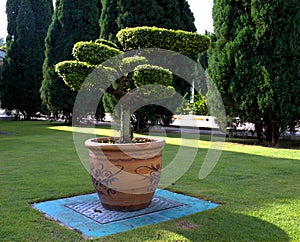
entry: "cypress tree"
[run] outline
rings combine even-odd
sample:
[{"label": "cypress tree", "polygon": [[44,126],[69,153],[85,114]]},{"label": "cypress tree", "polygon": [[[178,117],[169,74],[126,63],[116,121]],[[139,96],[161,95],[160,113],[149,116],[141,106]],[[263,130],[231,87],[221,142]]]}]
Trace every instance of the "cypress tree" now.
[{"label": "cypress tree", "polygon": [[117,8],[118,12],[118,17],[116,21],[120,31],[120,29],[128,27],[147,26],[154,26],[161,27],[162,22],[164,14],[163,8],[157,4],[156,0],[119,0]]},{"label": "cypress tree", "polygon": [[181,20],[179,4],[177,0],[157,0],[157,5],[163,9],[163,18],[161,22],[162,23],[157,23],[157,25],[162,25],[164,26],[159,26],[157,27],[162,27],[170,29],[184,29],[184,27]]},{"label": "cypress tree", "polygon": [[[42,77],[42,68],[44,48],[44,40],[46,31],[50,22],[53,8],[51,0],[36,1],[30,0],[22,0],[18,1],[7,1],[8,24],[7,53],[3,69],[3,78],[0,84],[1,96],[1,105],[6,108],[13,109],[17,109],[22,112],[25,118],[28,119],[41,109],[41,101],[39,93],[39,89],[41,85]],[[43,18],[43,22],[39,22],[40,18]],[[19,5],[14,4],[18,2]]]},{"label": "cypress tree", "polygon": [[100,23],[101,31],[100,38],[102,38],[116,42],[115,36],[120,29],[128,27],[147,26],[153,26],[172,29],[180,29],[195,32],[196,28],[194,24],[195,19],[186,0],[114,0],[102,0],[103,9],[101,14]]},{"label": "cypress tree", "polygon": [[99,22],[100,26],[100,38],[104,39],[109,40],[116,43],[117,41],[116,34],[119,30],[119,28],[116,22],[117,16],[118,18],[117,4],[117,0],[102,0],[102,10]]},{"label": "cypress tree", "polygon": [[21,0],[17,0],[13,1],[12,0],[8,0],[6,3],[7,24],[7,30],[8,34],[7,39],[7,44],[11,43],[10,42],[14,37],[16,33],[16,20],[20,4],[21,4]]},{"label": "cypress tree", "polygon": [[[300,2],[296,0],[285,1],[283,0],[272,0],[267,4],[261,0],[253,1],[254,11],[253,21],[256,25],[255,37],[258,38],[258,44],[256,54],[261,53],[257,62],[262,63],[261,67],[262,73],[260,77],[261,83],[260,87],[263,87],[259,96],[258,94],[258,105],[265,125],[266,133],[266,139],[273,144],[276,142],[281,132],[285,131],[287,127],[292,128],[296,122],[300,117],[300,102],[299,98],[300,94],[300,44],[299,40],[300,34]],[[265,86],[267,82],[269,86]]]},{"label": "cypress tree", "polygon": [[72,111],[76,93],[70,90],[58,76],[54,70],[54,65],[63,60],[67,59],[71,59],[72,48],[75,43],[79,41],[83,41],[94,40],[98,38],[100,33],[99,24],[99,20],[101,5],[100,0],[91,0],[87,1],[73,0],[56,0],[56,7],[52,21],[47,33],[46,42],[45,60],[43,67],[43,79],[42,86],[40,90],[43,103],[48,109],[50,111],[54,113],[63,112],[67,118],[70,118]]},{"label": "cypress tree", "polygon": [[300,115],[298,98],[300,87],[299,69],[300,57],[299,29],[300,21],[299,15],[300,9],[299,1],[272,0],[267,2],[260,0],[235,1],[216,0],[214,6],[213,15],[215,30],[214,40],[209,53],[209,74],[218,86],[223,98],[227,113],[232,116],[240,116],[243,120],[255,123],[259,137],[262,141],[264,129],[267,142],[274,144],[277,140],[279,135],[299,119]]},{"label": "cypress tree", "polygon": [[187,31],[196,32],[196,28],[194,23],[195,19],[193,14],[187,1],[185,0],[178,0],[180,12],[180,17],[182,24],[183,27],[180,28]]}]

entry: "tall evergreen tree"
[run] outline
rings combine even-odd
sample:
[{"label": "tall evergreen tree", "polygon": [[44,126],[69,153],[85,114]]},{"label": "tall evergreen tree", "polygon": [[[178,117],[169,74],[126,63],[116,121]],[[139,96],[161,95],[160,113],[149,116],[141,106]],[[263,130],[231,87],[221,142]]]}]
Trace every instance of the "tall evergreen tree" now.
[{"label": "tall evergreen tree", "polygon": [[182,23],[184,27],[182,29],[189,31],[195,32],[196,30],[196,28],[194,24],[195,19],[193,14],[187,1],[185,0],[178,0],[180,11],[180,18]]},{"label": "tall evergreen tree", "polygon": [[115,36],[119,30],[126,27],[149,26],[153,26],[174,29],[180,29],[188,31],[196,31],[196,28],[194,24],[195,19],[186,0],[102,0],[103,10],[102,10],[100,22],[101,30],[100,38],[116,41]]},{"label": "tall evergreen tree", "polygon": [[235,1],[215,0],[213,15],[215,30],[215,40],[209,52],[209,74],[217,84],[222,95],[228,115],[239,115],[243,120],[255,123],[259,137],[263,138],[263,130],[265,130],[266,140],[274,144],[278,138],[280,133],[297,120],[300,116],[299,106],[300,78],[299,68],[300,58],[300,44],[299,40],[300,30],[300,3],[296,0],[287,1],[281,0],[272,0],[267,2],[260,0]]},{"label": "tall evergreen tree", "polygon": [[161,23],[156,23],[163,25],[162,27],[176,29],[185,29],[184,26],[184,25],[181,20],[181,9],[180,11],[178,0],[156,0],[158,6],[162,8],[163,12],[163,18]]},{"label": "tall evergreen tree", "polygon": [[159,27],[161,26],[164,13],[163,8],[159,6],[155,0],[119,0],[117,8],[118,12],[118,17],[116,21],[118,25],[119,29],[127,27],[146,26],[155,26]]},{"label": "tall evergreen tree", "polygon": [[[45,34],[51,19],[53,8],[51,0],[36,1],[32,0],[22,0],[18,1],[7,1],[8,26],[7,51],[3,69],[3,78],[0,84],[0,91],[1,105],[6,108],[13,109],[17,109],[24,114],[25,118],[29,118],[41,109],[41,101],[39,93],[39,89],[41,85],[42,77],[42,68],[44,48],[44,42]],[[40,22],[40,18],[43,18],[43,22]]]},{"label": "tall evergreen tree", "polygon": [[45,60],[43,67],[43,79],[42,86],[40,90],[43,104],[47,106],[48,110],[55,113],[61,111],[69,118],[69,116],[72,112],[74,102],[76,93],[70,90],[57,75],[54,70],[54,65],[63,60],[67,59],[71,59],[72,48],[75,43],[79,41],[83,41],[94,40],[98,38],[100,33],[99,25],[99,21],[101,6],[100,0],[91,0],[87,1],[73,0],[56,0],[56,7],[52,21],[47,33],[46,42]]},{"label": "tall evergreen tree", "polygon": [[16,21],[19,8],[20,4],[21,4],[21,0],[17,0],[13,1],[14,0],[8,0],[6,3],[7,24],[7,31],[8,33],[7,40],[6,40],[9,45],[10,42],[14,37],[16,33]]},{"label": "tall evergreen tree", "polygon": [[100,26],[100,38],[112,41],[116,43],[117,41],[116,34],[119,30],[116,20],[118,16],[117,5],[117,0],[102,0],[102,10],[99,22]]}]

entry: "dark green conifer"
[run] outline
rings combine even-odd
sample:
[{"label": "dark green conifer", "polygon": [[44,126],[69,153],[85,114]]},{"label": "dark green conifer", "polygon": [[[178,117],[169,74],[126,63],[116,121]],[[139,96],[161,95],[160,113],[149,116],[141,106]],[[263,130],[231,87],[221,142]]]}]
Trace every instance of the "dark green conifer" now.
[{"label": "dark green conifer", "polygon": [[44,56],[44,42],[45,34],[50,23],[53,9],[51,0],[21,0],[17,1],[8,1],[7,5],[8,24],[7,51],[3,71],[3,78],[0,84],[1,106],[5,108],[16,109],[23,113],[24,117],[28,119],[41,109],[41,101],[39,93],[39,89],[41,85],[42,77],[42,67]]},{"label": "dark green conifer", "polygon": [[119,29],[116,20],[118,18],[117,5],[117,0],[102,0],[102,11],[99,23],[100,25],[100,38],[108,40],[115,42],[117,42],[116,36],[115,36]]},{"label": "dark green conifer", "polygon": [[287,1],[283,0],[271,0],[267,2],[262,0],[218,0],[214,2],[213,15],[215,30],[214,40],[209,53],[209,73],[213,80],[218,86],[223,98],[227,113],[232,116],[239,116],[242,120],[255,123],[258,136],[261,140],[265,137],[268,142],[275,144],[280,134],[293,126],[300,117],[299,101],[300,89],[300,74],[299,70],[300,56],[300,44],[299,40],[300,30],[300,2],[296,0]]},{"label": "dark green conifer", "polygon": [[111,40],[115,42],[117,41],[115,36],[120,29],[128,27],[147,26],[153,26],[172,29],[178,29],[195,32],[196,28],[194,24],[195,19],[186,0],[102,0],[103,9],[101,15],[100,23],[101,31],[100,38]]},{"label": "dark green conifer", "polygon": [[90,40],[94,40],[98,38],[100,33],[99,24],[98,20],[100,15],[101,5],[100,0],[91,0],[87,1],[75,0],[56,0],[56,7],[52,21],[47,33],[45,59],[43,67],[43,79],[42,86],[40,90],[43,103],[48,109],[50,111],[54,113],[63,112],[67,118],[70,118],[72,111],[76,93],[72,91],[63,83],[54,70],[54,65],[65,59],[70,59],[73,45],[79,41]]}]

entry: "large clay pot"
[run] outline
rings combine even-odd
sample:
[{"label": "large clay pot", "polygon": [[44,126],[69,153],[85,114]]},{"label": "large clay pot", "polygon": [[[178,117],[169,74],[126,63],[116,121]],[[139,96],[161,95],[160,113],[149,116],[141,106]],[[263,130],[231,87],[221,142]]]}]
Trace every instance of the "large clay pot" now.
[{"label": "large clay pot", "polygon": [[152,199],[160,178],[162,163],[162,149],[165,143],[163,140],[151,140],[151,142],[141,143],[119,144],[111,144],[106,142],[111,138],[94,138],[86,141],[85,144],[89,149],[90,173],[94,186],[104,208],[111,210],[124,211],[131,211],[143,209],[150,205]]}]

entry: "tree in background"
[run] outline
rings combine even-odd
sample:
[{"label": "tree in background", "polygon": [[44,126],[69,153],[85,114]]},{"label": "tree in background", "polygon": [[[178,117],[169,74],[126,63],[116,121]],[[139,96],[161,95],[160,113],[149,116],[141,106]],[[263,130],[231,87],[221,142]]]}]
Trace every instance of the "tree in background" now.
[{"label": "tree in background", "polygon": [[54,70],[54,65],[63,60],[71,58],[72,47],[76,42],[84,40],[94,40],[98,38],[100,33],[99,24],[99,19],[101,8],[100,0],[78,1],[80,0],[56,0],[56,7],[52,21],[47,33],[46,42],[45,60],[43,67],[43,79],[42,86],[40,90],[43,103],[49,111],[54,113],[63,112],[66,117],[70,118],[72,111],[76,93],[72,91],[62,83],[60,79]]},{"label": "tree in background", "polygon": [[182,27],[180,28],[189,31],[196,32],[196,28],[194,24],[195,20],[194,16],[192,12],[188,3],[188,1],[184,0],[178,0],[180,12],[180,16],[181,22],[184,27]]},{"label": "tree in background", "polygon": [[99,22],[100,26],[100,38],[102,38],[110,41],[117,42],[116,34],[119,30],[119,28],[116,22],[117,16],[118,18],[117,5],[117,0],[102,0],[102,11]]},{"label": "tree in background", "polygon": [[285,131],[288,127],[292,127],[296,120],[299,120],[300,114],[299,106],[300,82],[300,44],[299,40],[300,30],[300,2],[296,0],[287,1],[281,0],[273,0],[266,2],[261,0],[233,1],[218,0],[214,2],[213,15],[215,30],[214,40],[209,52],[209,65],[208,72],[218,86],[223,98],[227,113],[232,116],[239,116],[242,120],[255,123],[258,135],[261,140],[265,137],[268,142],[275,144],[281,132]]},{"label": "tree in background", "polygon": [[138,1],[134,0],[102,0],[103,9],[101,14],[101,18],[100,22],[101,30],[100,38],[102,38],[116,42],[117,40],[115,36],[119,30],[126,27],[151,26],[174,29],[178,29],[195,32],[196,28],[194,24],[195,19],[186,0],[142,0]]},{"label": "tree in background", "polygon": [[50,23],[53,10],[52,0],[26,0],[12,1],[8,0],[7,3],[8,28],[7,45],[7,51],[3,69],[3,78],[0,84],[0,97],[2,107],[10,109],[17,109],[28,119],[41,109],[41,101],[39,93],[39,89],[41,85],[42,77],[42,70],[44,47],[44,40],[47,29]]},{"label": "tree in background", "polygon": [[7,23],[7,31],[8,33],[6,42],[9,44],[13,39],[16,33],[16,21],[19,8],[21,1],[22,0],[7,0],[6,5]]}]

